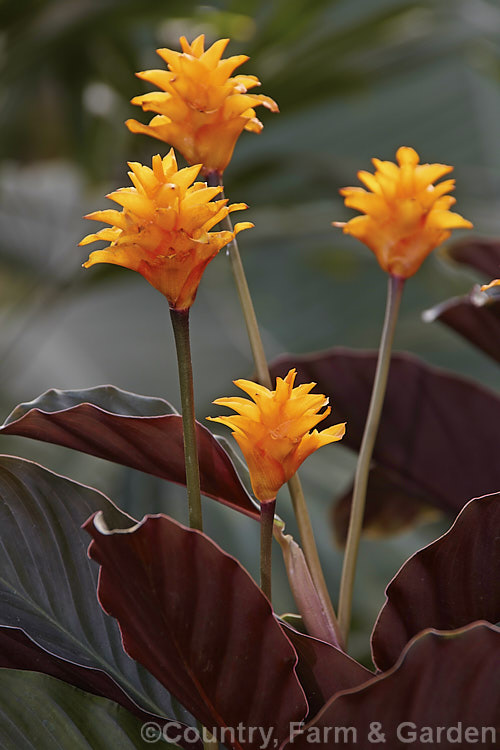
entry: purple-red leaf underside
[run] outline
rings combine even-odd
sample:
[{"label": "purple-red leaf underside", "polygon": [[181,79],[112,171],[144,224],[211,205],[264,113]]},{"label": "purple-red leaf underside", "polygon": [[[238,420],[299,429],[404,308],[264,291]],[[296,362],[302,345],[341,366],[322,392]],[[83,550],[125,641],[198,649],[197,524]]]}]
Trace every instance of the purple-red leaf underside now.
[{"label": "purple-red leaf underside", "polygon": [[[98,593],[102,608],[118,620],[126,652],[155,675],[183,705],[207,727],[237,727],[240,722],[245,726],[273,728],[273,736],[282,743],[288,735],[290,722],[302,720],[307,712],[307,702],[295,672],[296,653],[274,617],[268,601],[241,565],[200,532],[186,528],[165,516],[150,516],[126,532],[106,530],[99,513],[84,525],[93,538],[88,554],[101,565]],[[235,748],[258,748],[261,739],[247,736],[231,745]]]},{"label": "purple-red leaf underside", "polygon": [[449,258],[455,262],[469,267],[480,272],[487,281],[500,277],[500,240],[493,238],[470,237],[470,236],[448,245],[442,254],[444,258]]},{"label": "purple-red leaf underside", "polygon": [[419,632],[427,628],[446,630],[457,629],[477,620],[487,620],[494,624],[500,622],[500,493],[469,501],[448,532],[431,544],[415,553],[402,567],[387,588],[387,599],[379,615],[372,637],[373,660],[379,669],[386,670],[394,664],[406,643]]},{"label": "purple-red leaf underside", "polygon": [[293,645],[298,655],[297,673],[307,698],[309,706],[308,720],[312,719],[328,700],[336,693],[360,685],[373,677],[373,673],[368,670],[341,650],[325,642],[298,632],[293,628],[285,623],[281,622],[282,627]]},{"label": "purple-red leaf underside", "polygon": [[[181,416],[174,413],[170,404],[160,399],[150,399],[107,386],[82,391],[72,392],[47,392],[29,404],[18,407],[0,430],[3,434],[17,435],[53,443],[125,465],[185,486],[185,470]],[[240,511],[255,519],[259,519],[259,512],[243,485],[228,454],[204,425],[197,423],[197,436],[200,466],[201,489],[204,494]],[[163,406],[165,414],[157,413]],[[138,416],[141,412],[148,416]],[[116,408],[121,412],[111,411]]]},{"label": "purple-red leaf underside", "polygon": [[[495,748],[500,737],[498,723],[500,712],[500,678],[498,668],[500,649],[500,629],[485,623],[477,623],[465,629],[448,633],[424,632],[408,645],[395,667],[358,687],[335,696],[305,728],[303,732],[283,747],[295,750],[330,750],[334,747],[370,747],[374,744],[389,748],[410,747],[419,749],[468,747],[471,739],[482,747]],[[476,730],[466,736],[463,732],[470,727]],[[438,727],[444,727],[438,736]]]},{"label": "purple-red leaf underside", "polygon": [[500,299],[491,298],[486,304],[477,305],[477,294],[473,291],[471,294],[458,298],[454,298],[437,305],[424,313],[424,321],[429,322],[438,321],[446,325],[496,361],[500,363]]}]

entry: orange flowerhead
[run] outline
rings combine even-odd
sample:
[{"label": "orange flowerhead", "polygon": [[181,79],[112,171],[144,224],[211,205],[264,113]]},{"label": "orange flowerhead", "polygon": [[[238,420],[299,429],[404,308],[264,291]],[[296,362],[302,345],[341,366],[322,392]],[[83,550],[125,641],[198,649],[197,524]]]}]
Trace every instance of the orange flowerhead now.
[{"label": "orange flowerhead", "polygon": [[200,170],[201,164],[178,170],[173,148],[163,159],[158,154],[152,158],[152,168],[131,161],[129,175],[134,187],[121,188],[107,196],[123,207],[121,211],[111,209],[93,212],[85,217],[112,225],[86,237],[79,244],[85,245],[102,239],[110,243],[108,247],[92,252],[84,268],[102,262],[123,266],[138,272],[165,296],[173,309],[186,309],[192,305],[205,267],[219,251],[233,239],[236,233],[254,225],[247,222],[236,224],[233,231],[210,232],[229,212],[246,208],[243,203],[227,206],[227,199],[212,201],[223,189],[218,187],[207,187],[205,182],[194,182]]},{"label": "orange flowerhead", "polygon": [[435,181],[452,171],[453,167],[442,164],[419,164],[419,156],[413,148],[401,147],[396,154],[398,165],[390,161],[372,160],[376,170],[374,174],[364,171],[358,172],[358,177],[368,189],[357,187],[343,188],[340,192],[345,198],[345,205],[364,213],[345,223],[335,222],[334,225],[343,227],[343,231],[356,237],[374,252],[381,267],[391,275],[405,279],[413,275],[430,252],[448,238],[453,228],[471,228],[472,224],[457,213],[448,210],[455,202],[455,198],[446,194],[454,189],[455,182],[452,178],[435,185]]},{"label": "orange flowerhead", "polygon": [[484,292],[497,286],[500,286],[500,279],[495,279],[488,284],[484,285],[481,286],[480,290]]},{"label": "orange flowerhead", "polygon": [[330,406],[320,413],[320,409],[329,403],[325,395],[309,393],[317,383],[302,384],[294,388],[296,372],[293,368],[284,379],[277,377],[276,390],[272,391],[263,386],[247,380],[233,381],[237,386],[250,396],[253,401],[240,397],[216,399],[213,403],[233,409],[238,414],[226,417],[208,418],[231,428],[247,462],[254,492],[258,500],[263,503],[274,499],[281,486],[291,478],[305,459],[319,447],[340,440],[345,432],[345,423],[335,425],[320,432],[312,429],[331,412]]},{"label": "orange flowerhead", "polygon": [[138,77],[155,85],[161,90],[132,98],[132,103],[142,106],[143,110],[157,113],[147,126],[133,119],[127,121],[126,125],[132,132],[150,135],[175,147],[190,164],[201,163],[205,174],[212,172],[222,173],[230,161],[237,139],[243,130],[259,133],[263,126],[256,116],[254,107],[262,105],[274,112],[278,112],[278,106],[272,99],[264,95],[248,94],[248,90],[260,85],[259,79],[252,75],[238,75],[231,77],[235,69],[250,58],[244,55],[220,59],[230,39],[217,40],[208,50],[204,51],[204,35],[200,35],[190,45],[184,36],[180,38],[182,52],[159,48],[158,53],[168,66],[168,70],[150,70],[138,73]]}]

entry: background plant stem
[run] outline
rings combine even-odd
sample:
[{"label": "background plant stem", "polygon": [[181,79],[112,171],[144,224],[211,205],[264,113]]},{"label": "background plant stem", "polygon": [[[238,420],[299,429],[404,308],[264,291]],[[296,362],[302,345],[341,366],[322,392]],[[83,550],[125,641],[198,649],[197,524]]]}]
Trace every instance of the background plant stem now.
[{"label": "background plant stem", "polygon": [[272,551],[273,529],[276,499],[261,503],[261,516],[260,521],[261,525],[260,534],[260,587],[271,603],[272,599]]},{"label": "background plant stem", "polygon": [[[270,389],[272,388],[271,378],[253,304],[236,238],[233,238],[227,246],[227,250],[241,305],[256,371],[257,382]],[[219,198],[225,199],[222,177],[219,173],[212,172],[207,175],[207,185],[216,186],[223,188]],[[221,221],[221,226],[226,230],[232,233],[234,228],[229,214]]]},{"label": "background plant stem", "polygon": [[388,282],[387,302],[374,383],[356,470],[350,519],[341,579],[338,612],[340,630],[345,646],[347,642],[351,618],[353,591],[359,546],[362,528],[368,479],[372,454],[380,420],[385,395],[391,356],[392,346],[404,283],[404,279],[390,276]]},{"label": "background plant stem", "polygon": [[182,412],[184,449],[189,516],[189,524],[191,528],[202,530],[202,515],[199,472],[194,403],[193,381],[189,329],[189,309],[181,310],[170,309],[170,313],[173,327],[177,355]]}]

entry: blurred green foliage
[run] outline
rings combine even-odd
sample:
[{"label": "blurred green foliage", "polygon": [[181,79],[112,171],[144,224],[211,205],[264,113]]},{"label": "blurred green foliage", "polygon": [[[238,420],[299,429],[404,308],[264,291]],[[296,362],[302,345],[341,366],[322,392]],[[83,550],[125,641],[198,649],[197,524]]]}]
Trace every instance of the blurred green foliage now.
[{"label": "blurred green foliage", "polygon": [[[386,282],[370,252],[331,227],[331,220],[349,217],[338,195],[339,186],[356,184],[356,170],[369,168],[370,156],[393,159],[398,145],[414,145],[424,161],[455,164],[459,213],[472,220],[479,235],[499,234],[500,148],[497,124],[500,118],[500,9],[494,0],[335,0],[219,0],[200,5],[189,0],[5,0],[0,5],[0,352],[0,404],[5,415],[20,401],[30,400],[49,387],[80,388],[107,382],[148,395],[161,395],[178,405],[175,358],[166,304],[141,278],[117,268],[80,270],[86,254],[75,246],[86,231],[81,215],[106,205],[105,192],[127,184],[126,160],[146,161],[167,146],[129,133],[122,122],[130,116],[146,119],[128,100],[146,89],[133,72],[163,65],[153,50],[160,46],[177,46],[179,35],[231,36],[229,54],[250,54],[244,70],[260,76],[263,91],[279,102],[281,115],[262,114],[265,126],[261,136],[243,133],[226,176],[226,192],[231,201],[247,201],[256,229],[241,236],[241,248],[269,356],[285,351],[303,352],[338,345],[375,348],[379,341]],[[223,253],[209,266],[192,314],[196,391],[200,418],[209,413],[211,399],[230,393],[232,379],[250,375],[252,367],[236,296]],[[444,264],[436,253],[407,285],[395,346],[494,386],[498,381],[498,368],[448,330],[420,322],[423,308],[469,289],[473,278]],[[47,446],[10,438],[1,450],[31,457],[109,493],[114,500],[135,514],[162,509],[184,520],[183,491],[145,476]],[[355,608],[357,635],[352,645],[360,656],[367,653],[367,636],[388,580],[409,553],[436,534],[435,526],[393,539],[383,546],[374,542],[364,543]],[[335,445],[312,457],[302,471],[332,591],[338,587],[340,553],[333,550],[327,520],[331,499],[345,489],[353,472],[354,457]],[[206,501],[208,531],[253,570],[258,533],[251,521]],[[281,569],[277,608],[292,608]],[[284,496],[278,512],[294,527]]]}]

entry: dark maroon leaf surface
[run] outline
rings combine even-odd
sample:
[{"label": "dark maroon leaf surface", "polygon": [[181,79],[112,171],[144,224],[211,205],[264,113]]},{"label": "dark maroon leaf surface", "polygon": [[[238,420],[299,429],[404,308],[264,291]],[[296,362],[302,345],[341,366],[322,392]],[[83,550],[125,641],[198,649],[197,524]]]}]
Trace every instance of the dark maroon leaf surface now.
[{"label": "dark maroon leaf surface", "polygon": [[306,694],[309,705],[308,719],[312,718],[335,693],[360,685],[373,677],[373,673],[368,670],[339,649],[324,642],[298,632],[293,628],[282,622],[282,626],[286,634],[292,643],[298,655],[297,674]]},{"label": "dark maroon leaf surface", "polygon": [[448,300],[424,312],[423,317],[426,322],[432,322],[436,320],[446,325],[498,362],[500,362],[500,298],[492,298],[485,304],[478,305],[478,295],[474,290],[471,294]]},{"label": "dark maroon leaf surface", "polygon": [[387,600],[380,613],[372,637],[373,660],[379,669],[385,670],[394,664],[405,644],[417,633],[427,628],[454,630],[477,620],[486,620],[495,624],[500,621],[500,493],[473,500],[466,505],[449,531],[439,539],[416,553],[406,562],[387,588]]},{"label": "dark maroon leaf surface", "polygon": [[[185,484],[182,420],[170,404],[162,399],[139,396],[108,385],[81,391],[48,391],[32,402],[18,406],[0,429],[5,434],[18,435],[57,444],[128,466],[179,484]],[[197,427],[201,488],[203,493],[258,520],[259,512],[239,478],[230,457],[206,427],[198,422]]]},{"label": "dark maroon leaf surface", "polygon": [[469,236],[447,246],[442,256],[478,271],[485,277],[485,282],[500,277],[500,239],[490,238],[471,237]]},{"label": "dark maroon leaf surface", "polygon": [[[469,381],[430,366],[410,355],[397,353],[392,359],[385,402],[373,457],[378,466],[390,472],[393,478],[400,477],[402,490],[409,485],[428,502],[455,515],[470,498],[497,491],[500,487],[500,462],[497,457],[500,438],[500,397]],[[272,367],[273,375],[284,375],[292,366],[298,369],[297,383],[318,382],[317,391],[331,396],[332,414],[321,424],[325,426],[341,421],[347,421],[346,435],[342,442],[354,450],[359,450],[369,402],[376,364],[376,353],[340,349],[304,356],[283,356]]]},{"label": "dark maroon leaf surface", "polygon": [[[274,728],[274,737],[281,742],[288,736],[290,722],[301,720],[307,712],[307,704],[295,671],[296,653],[275,619],[268,601],[241,565],[200,532],[188,529],[164,516],[150,516],[126,532],[107,530],[99,513],[84,525],[93,538],[88,554],[102,566],[98,592],[103,609],[119,621],[126,651],[160,680],[205,726],[236,727],[241,722],[248,727]],[[235,742],[232,747],[258,748],[263,740],[246,736],[241,743]]]},{"label": "dark maroon leaf surface", "polygon": [[[394,475],[391,471],[379,466],[372,466],[369,474],[366,506],[363,521],[363,532],[367,537],[378,538],[403,531],[411,527],[420,520],[427,520],[438,514],[436,508],[427,504],[428,498],[410,483],[403,480],[399,474]],[[344,546],[346,541],[352,502],[352,487],[347,493],[336,501],[332,509],[332,525],[338,546]]]},{"label": "dark maroon leaf surface", "polygon": [[[392,749],[405,747],[420,748],[468,748],[472,738],[481,747],[492,749],[498,747],[500,707],[500,674],[498,667],[500,652],[500,629],[483,623],[478,623],[463,630],[445,634],[433,632],[422,633],[408,646],[397,665],[389,671],[354,689],[334,697],[300,735],[284,746],[294,750],[330,750],[335,747],[368,748],[375,744]],[[464,742],[465,732],[469,726],[475,729]],[[445,727],[438,739],[437,727]],[[434,734],[424,733],[425,726]],[[483,728],[492,728],[481,735]],[[412,739],[411,732],[416,732],[416,737]]]}]

